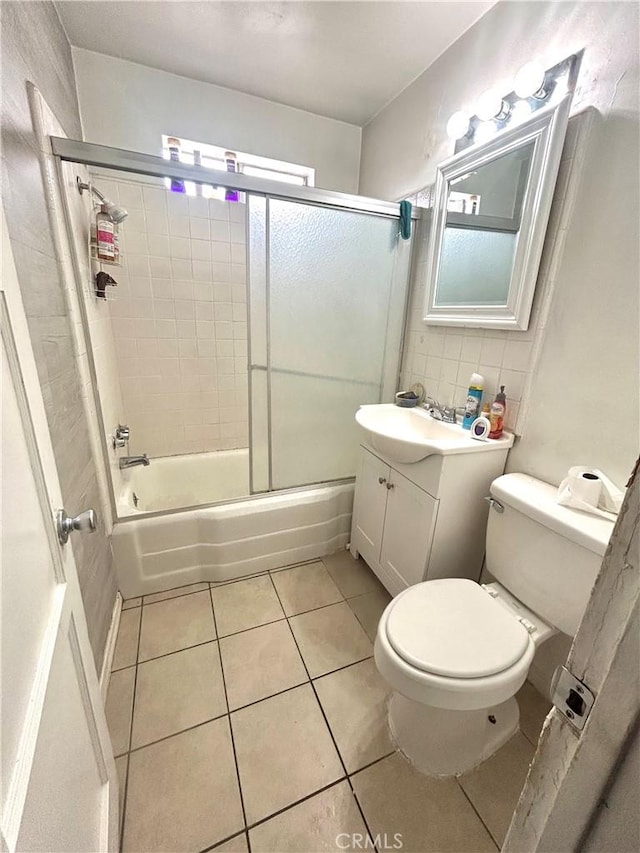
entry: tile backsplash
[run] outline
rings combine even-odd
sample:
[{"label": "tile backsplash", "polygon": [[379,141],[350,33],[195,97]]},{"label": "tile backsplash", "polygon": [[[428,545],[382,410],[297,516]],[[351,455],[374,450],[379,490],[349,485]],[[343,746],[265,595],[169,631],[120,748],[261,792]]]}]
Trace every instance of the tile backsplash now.
[{"label": "tile backsplash", "polygon": [[247,447],[248,437],[246,264],[246,205],[176,194],[155,183],[124,179],[110,180],[101,175],[95,178],[96,185],[103,193],[126,208],[130,214],[121,226],[122,267],[104,266],[118,280],[118,287],[107,290],[125,417],[131,429],[130,451],[160,456]]},{"label": "tile backsplash", "polygon": [[420,381],[429,395],[446,405],[464,406],[471,373],[478,372],[484,377],[483,402],[492,402],[500,385],[505,385],[507,397],[506,428],[515,429],[520,405],[532,359],[534,315],[528,332],[439,327],[425,325],[422,319],[423,314],[426,246],[428,239],[427,228],[421,223],[418,233],[417,257],[414,266],[410,314],[408,320],[402,375],[403,388]]}]

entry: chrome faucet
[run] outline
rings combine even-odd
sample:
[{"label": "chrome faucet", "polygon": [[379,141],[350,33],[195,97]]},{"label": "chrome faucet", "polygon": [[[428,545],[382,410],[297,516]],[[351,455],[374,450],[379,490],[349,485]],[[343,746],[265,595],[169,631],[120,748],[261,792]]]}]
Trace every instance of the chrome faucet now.
[{"label": "chrome faucet", "polygon": [[448,423],[457,424],[456,415],[457,411],[462,410],[458,407],[452,406],[451,407],[443,405],[433,398],[427,396],[425,399],[425,406],[433,418]]},{"label": "chrome faucet", "polygon": [[119,457],[119,469],[126,469],[138,466],[147,466],[151,464],[146,453],[138,456]]}]

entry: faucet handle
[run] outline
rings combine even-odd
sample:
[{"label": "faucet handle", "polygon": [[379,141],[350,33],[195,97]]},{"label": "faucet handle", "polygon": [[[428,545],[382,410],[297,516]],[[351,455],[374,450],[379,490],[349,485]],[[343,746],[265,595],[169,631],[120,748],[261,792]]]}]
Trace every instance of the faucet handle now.
[{"label": "faucet handle", "polygon": [[128,425],[118,424],[113,437],[112,442],[114,449],[124,447],[130,438],[130,429]]}]

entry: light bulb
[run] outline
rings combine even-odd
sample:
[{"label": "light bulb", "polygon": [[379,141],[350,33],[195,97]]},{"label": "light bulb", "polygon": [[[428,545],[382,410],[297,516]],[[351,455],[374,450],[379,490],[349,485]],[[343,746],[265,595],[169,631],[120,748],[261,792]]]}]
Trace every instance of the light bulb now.
[{"label": "light bulb", "polygon": [[447,134],[451,139],[456,140],[465,136],[469,129],[470,120],[468,115],[460,110],[452,114],[447,123],[446,130]]},{"label": "light bulb", "polygon": [[518,123],[524,120],[530,116],[532,111],[531,104],[526,100],[520,100],[512,108],[510,120],[514,123]]},{"label": "light bulb", "polygon": [[494,89],[489,89],[482,94],[479,98],[476,111],[478,118],[485,122],[495,118],[503,120],[508,116],[510,108],[499,93]]},{"label": "light bulb", "polygon": [[535,97],[544,98],[546,94],[543,89],[545,80],[545,70],[540,63],[533,61],[527,63],[521,67],[517,74],[515,79],[514,90],[516,95],[521,98]]},{"label": "light bulb", "polygon": [[484,142],[494,135],[497,130],[496,125],[494,121],[483,121],[476,127],[474,137],[474,142],[479,143]]}]

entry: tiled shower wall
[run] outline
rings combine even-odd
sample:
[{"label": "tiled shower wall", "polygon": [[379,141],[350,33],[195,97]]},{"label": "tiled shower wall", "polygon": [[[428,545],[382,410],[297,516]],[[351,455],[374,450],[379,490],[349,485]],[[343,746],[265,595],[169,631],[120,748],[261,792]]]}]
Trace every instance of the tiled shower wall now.
[{"label": "tiled shower wall", "polygon": [[246,205],[172,193],[156,183],[95,176],[96,187],[130,211],[121,228],[122,268],[104,266],[119,283],[107,291],[126,421],[131,428],[130,452],[161,456],[247,447],[248,439],[247,346],[246,297]]},{"label": "tiled shower wall", "polygon": [[579,169],[573,169],[575,157],[582,134],[588,132],[588,120],[578,114],[570,120],[552,206],[529,326],[525,331],[428,326],[422,320],[424,308],[427,254],[431,216],[425,209],[416,234],[415,253],[411,284],[411,301],[407,324],[401,384],[406,388],[416,381],[423,384],[427,394],[447,405],[464,406],[471,374],[476,371],[484,377],[483,402],[492,402],[500,385],[504,385],[507,396],[506,427],[519,434],[523,427],[527,383],[535,361],[535,352],[544,331],[546,313],[566,229],[565,221],[571,206],[579,177]]}]

